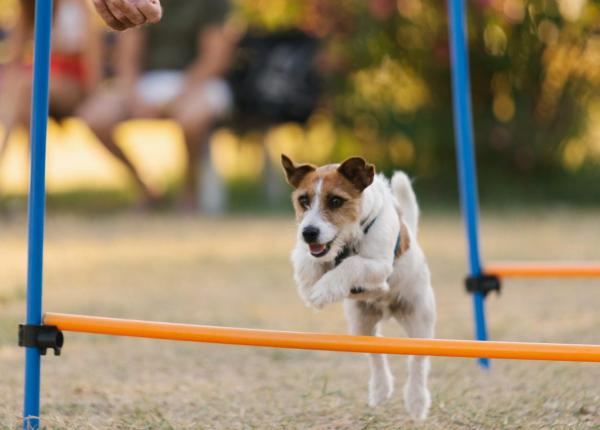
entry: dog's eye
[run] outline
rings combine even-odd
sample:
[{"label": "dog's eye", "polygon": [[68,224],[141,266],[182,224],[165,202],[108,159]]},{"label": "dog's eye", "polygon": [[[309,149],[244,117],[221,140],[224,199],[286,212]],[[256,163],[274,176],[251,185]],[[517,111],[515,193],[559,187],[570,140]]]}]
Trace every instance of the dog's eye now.
[{"label": "dog's eye", "polygon": [[335,209],[339,208],[343,205],[345,201],[343,198],[336,196],[332,196],[328,198],[327,204],[330,209]]},{"label": "dog's eye", "polygon": [[302,195],[298,198],[298,202],[300,206],[304,209],[308,209],[310,206],[310,200],[308,196],[306,195]]}]

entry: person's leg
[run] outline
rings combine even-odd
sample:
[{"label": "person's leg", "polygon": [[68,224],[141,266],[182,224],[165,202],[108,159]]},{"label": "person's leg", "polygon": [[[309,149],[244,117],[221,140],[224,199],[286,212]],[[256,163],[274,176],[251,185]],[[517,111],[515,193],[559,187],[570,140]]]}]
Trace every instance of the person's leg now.
[{"label": "person's leg", "polygon": [[[6,89],[6,97],[7,103],[2,103],[2,107],[0,107],[0,122],[5,128],[5,134],[0,145],[0,158],[4,151],[11,131],[17,126],[22,125],[28,129],[30,118],[31,82],[31,77],[29,73],[24,73],[19,76],[13,76],[10,83]],[[66,116],[72,115],[83,99],[84,95],[83,89],[80,83],[67,77],[53,75],[51,81],[49,91],[50,114],[60,119]],[[10,107],[5,105],[10,103]]]},{"label": "person's leg", "polygon": [[52,77],[49,92],[49,105],[50,115],[58,119],[61,119],[73,115],[84,99],[85,92],[81,82],[69,77],[58,74],[54,74]]},{"label": "person's leg", "polygon": [[176,120],[182,127],[184,135],[186,154],[186,169],[184,175],[183,204],[186,209],[194,210],[199,209],[199,201],[198,203],[199,191],[198,189],[200,180],[201,156],[205,144],[207,144],[208,133],[215,118],[210,112],[204,112],[196,116],[195,121],[183,122],[178,117]]},{"label": "person's leg", "polygon": [[0,125],[2,125],[4,134],[0,140],[0,163],[3,158],[6,151],[11,134],[16,124],[16,122],[12,116],[13,115],[7,116],[0,119]]},{"label": "person's leg", "polygon": [[4,92],[0,98],[0,123],[4,129],[4,135],[0,143],[0,161],[6,150],[11,133],[17,126],[24,126],[29,130],[31,89],[30,74],[24,73],[18,75],[15,73],[7,77],[8,82],[4,83],[2,90]]},{"label": "person's leg", "polygon": [[127,168],[135,182],[143,194],[144,203],[149,204],[153,203],[158,199],[158,195],[142,178],[134,164],[121,148],[116,144],[113,134],[114,129],[118,123],[128,119],[131,115],[124,96],[115,90],[104,90],[89,98],[81,107],[78,111],[78,115],[90,128],[104,147]]},{"label": "person's leg", "polygon": [[[19,127],[23,127],[28,136],[30,120],[31,80],[31,75],[24,70],[23,73],[11,75],[9,82],[3,82],[4,85],[0,89],[0,124],[3,128],[4,134],[0,139],[0,165],[5,155],[9,145],[9,141],[13,131]],[[29,159],[29,143],[27,138],[26,149],[26,159]],[[0,198],[2,194],[2,190],[0,188]],[[25,165],[22,169],[26,169]]]},{"label": "person's leg", "polygon": [[189,209],[198,209],[198,190],[200,173],[200,158],[210,132],[216,120],[226,115],[231,105],[231,96],[228,88],[224,82],[219,80],[205,82],[202,86],[185,91],[186,96],[179,99],[177,104],[170,109],[170,113],[174,120],[179,123],[183,130],[187,155],[187,163],[184,178],[184,184],[183,205]]},{"label": "person's leg", "polygon": [[[14,124],[8,124],[7,121],[0,118],[0,123],[4,128],[4,133],[0,140],[0,167],[6,151],[12,130],[14,128]],[[0,198],[2,193],[2,191],[0,188]]]}]

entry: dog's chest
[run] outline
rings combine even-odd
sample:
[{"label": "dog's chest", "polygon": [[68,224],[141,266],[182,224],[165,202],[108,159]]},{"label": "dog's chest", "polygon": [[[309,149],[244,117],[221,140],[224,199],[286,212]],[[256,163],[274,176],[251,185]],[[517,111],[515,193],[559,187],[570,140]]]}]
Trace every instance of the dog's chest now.
[{"label": "dog's chest", "polygon": [[332,270],[338,266],[346,259],[351,256],[358,255],[360,254],[360,240],[355,240],[346,244],[338,254],[333,261],[323,263],[323,268],[325,272]]}]

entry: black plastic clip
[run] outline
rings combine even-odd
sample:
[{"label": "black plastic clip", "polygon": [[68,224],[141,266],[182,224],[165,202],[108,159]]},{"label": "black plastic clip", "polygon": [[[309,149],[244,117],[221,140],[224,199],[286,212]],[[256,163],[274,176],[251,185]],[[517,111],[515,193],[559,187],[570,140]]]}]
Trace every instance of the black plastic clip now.
[{"label": "black plastic clip", "polygon": [[468,292],[473,293],[477,292],[482,294],[486,298],[487,294],[493,291],[495,291],[499,294],[501,290],[501,284],[500,280],[497,276],[493,275],[482,275],[478,276],[471,276],[467,277],[465,281],[466,289]]},{"label": "black plastic clip", "polygon": [[64,342],[64,338],[63,334],[56,326],[48,325],[30,325],[20,324],[19,329],[18,338],[19,346],[24,347],[38,347],[41,355],[46,355],[47,348],[54,349],[54,356],[59,356]]}]

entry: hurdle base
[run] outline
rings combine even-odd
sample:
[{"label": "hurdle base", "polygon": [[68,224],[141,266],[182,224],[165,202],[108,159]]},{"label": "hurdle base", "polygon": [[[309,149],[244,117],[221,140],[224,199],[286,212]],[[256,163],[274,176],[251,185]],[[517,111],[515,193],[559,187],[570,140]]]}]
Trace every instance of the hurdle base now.
[{"label": "hurdle base", "polygon": [[470,293],[481,293],[485,299],[490,292],[495,292],[500,295],[501,289],[501,282],[499,278],[494,275],[483,274],[478,276],[468,276],[465,280],[465,284],[466,290]]},{"label": "hurdle base", "polygon": [[59,330],[57,326],[51,325],[34,325],[20,324],[18,334],[18,343],[20,347],[34,347],[39,349],[41,355],[46,355],[47,349],[52,349],[55,356],[59,356],[64,342],[64,336],[61,330]]}]

